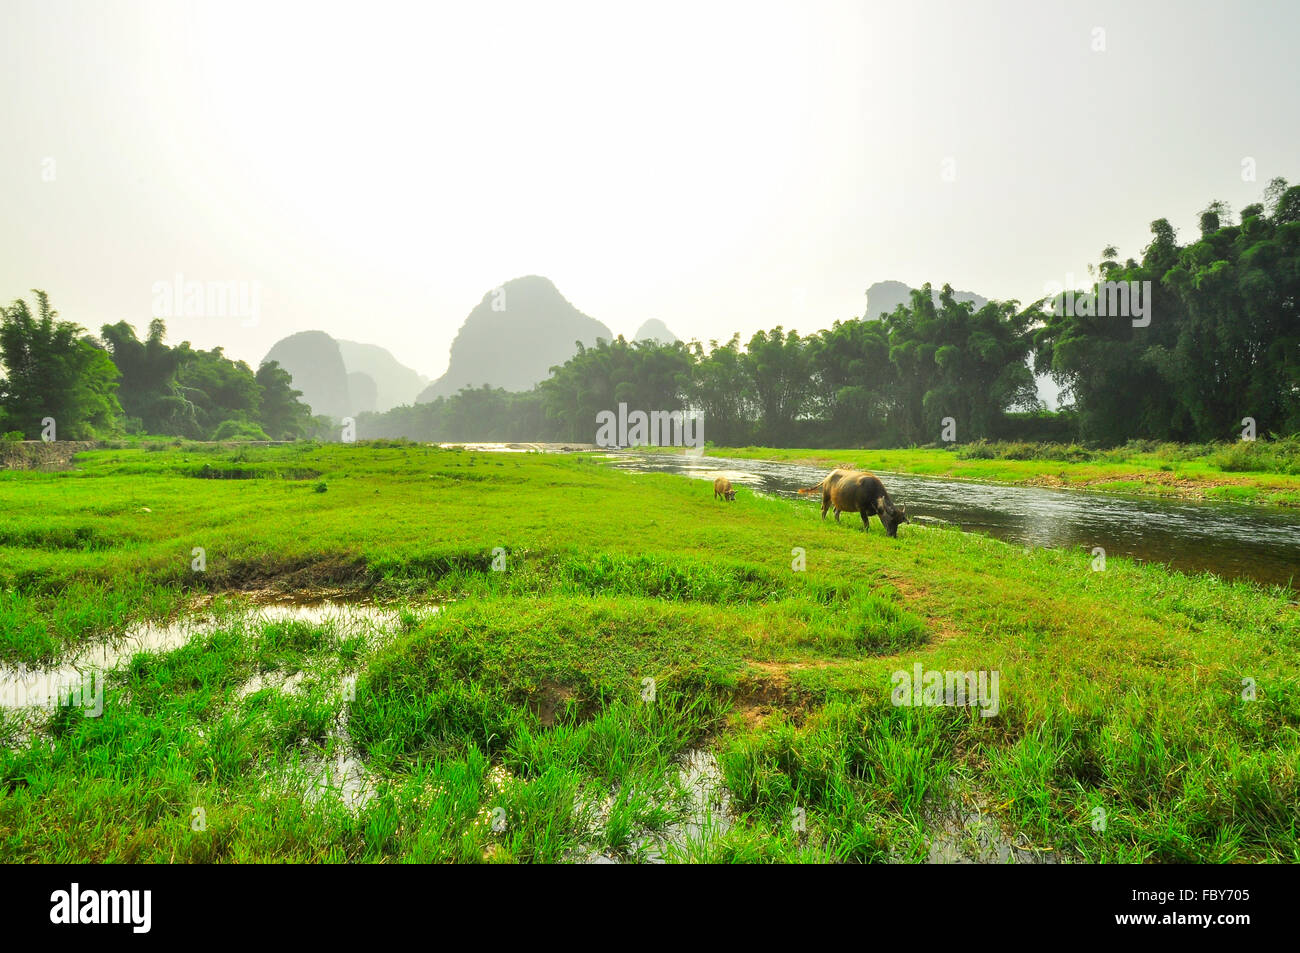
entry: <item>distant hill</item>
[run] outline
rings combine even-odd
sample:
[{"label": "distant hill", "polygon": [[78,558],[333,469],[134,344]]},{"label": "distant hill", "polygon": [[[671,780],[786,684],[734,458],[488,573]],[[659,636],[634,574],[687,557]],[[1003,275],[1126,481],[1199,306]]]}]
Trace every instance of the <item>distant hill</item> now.
[{"label": "distant hill", "polygon": [[275,360],[293,377],[293,387],[303,393],[302,400],[311,406],[313,414],[341,418],[354,415],[357,409],[352,404],[347,372],[337,342],[323,331],[303,331],[284,338],[274,344],[262,362]]},{"label": "distant hill", "polygon": [[605,324],[579,311],[545,277],[529,276],[510,280],[500,288],[489,291],[467,316],[451,346],[448,370],[419,394],[418,402],[429,402],[440,396],[452,396],[465,386],[478,387],[485,384],[511,391],[526,391],[549,376],[549,367],[563,363],[575,354],[577,340],[590,347],[599,338],[613,340],[613,334]]},{"label": "distant hill", "polygon": [[341,418],[368,411],[385,411],[401,404],[412,404],[429,379],[397,361],[389,351],[376,345],[347,341],[337,341],[323,331],[304,331],[280,339],[262,361],[276,360],[292,376],[294,388],[303,392],[302,400],[311,406],[313,413]]},{"label": "distant hill", "polygon": [[361,373],[369,376],[377,389],[374,409],[383,412],[400,405],[414,404],[418,395],[429,384],[429,378],[400,363],[389,351],[376,345],[342,340],[337,340],[345,367],[350,374]]},{"label": "distant hill", "polygon": [[370,375],[363,372],[354,371],[347,373],[351,403],[354,414],[377,410],[378,388],[376,381]]},{"label": "distant hill", "polygon": [[647,341],[652,340],[667,344],[675,343],[680,339],[658,318],[653,318],[646,321],[635,334],[634,341]]},{"label": "distant hill", "polygon": [[[890,280],[872,284],[867,291],[867,308],[864,318],[868,320],[878,320],[881,316],[892,312],[901,304],[910,305],[912,288],[902,282]],[[954,298],[959,302],[972,302],[977,310],[983,307],[990,299],[971,292],[955,291]],[[932,285],[932,297],[938,302],[941,285],[937,288]]]}]

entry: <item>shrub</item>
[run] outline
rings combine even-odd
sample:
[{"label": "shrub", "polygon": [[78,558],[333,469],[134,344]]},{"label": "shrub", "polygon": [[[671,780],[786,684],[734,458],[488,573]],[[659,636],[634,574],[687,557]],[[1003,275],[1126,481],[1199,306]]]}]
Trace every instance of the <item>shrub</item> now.
[{"label": "shrub", "polygon": [[1096,453],[1074,443],[1069,444],[1016,442],[991,442],[979,440],[960,446],[957,450],[958,456],[964,459],[1043,460],[1066,462],[1086,462],[1096,458]]},{"label": "shrub", "polygon": [[267,441],[271,439],[259,426],[251,422],[231,419],[222,422],[213,433],[211,439],[215,441],[228,440],[240,440]]},{"label": "shrub", "polygon": [[1212,462],[1222,470],[1232,472],[1248,471],[1293,474],[1300,473],[1300,434],[1276,440],[1240,441],[1227,445],[1212,457]]}]

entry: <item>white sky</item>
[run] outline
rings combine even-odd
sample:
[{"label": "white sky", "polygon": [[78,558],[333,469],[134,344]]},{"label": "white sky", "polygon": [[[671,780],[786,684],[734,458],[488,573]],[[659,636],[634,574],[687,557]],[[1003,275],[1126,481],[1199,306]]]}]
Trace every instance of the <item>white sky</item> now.
[{"label": "white sky", "polygon": [[[656,316],[682,337],[721,338],[779,324],[808,332],[863,313],[865,287],[877,280],[925,281],[1028,302],[1117,243],[1122,256],[1139,256],[1152,219],[1165,216],[1190,237],[1199,209],[1217,197],[1240,209],[1276,174],[1299,181],[1300,4],[1155,2],[689,3],[166,3],[0,0],[0,300],[45,288],[63,316],[93,330],[124,318],[144,330],[157,281],[244,281],[261,285],[258,324],[213,317],[169,319],[169,336],[257,363],[276,339],[307,328],[380,345],[431,378],[445,369],[447,349],[466,313],[493,287],[520,274],[545,274],[577,307],[625,335]],[[1255,159],[1257,182],[1242,181],[1245,158]],[[1095,27],[1104,29],[1105,51],[1093,51]],[[940,174],[951,156],[955,179]]]}]

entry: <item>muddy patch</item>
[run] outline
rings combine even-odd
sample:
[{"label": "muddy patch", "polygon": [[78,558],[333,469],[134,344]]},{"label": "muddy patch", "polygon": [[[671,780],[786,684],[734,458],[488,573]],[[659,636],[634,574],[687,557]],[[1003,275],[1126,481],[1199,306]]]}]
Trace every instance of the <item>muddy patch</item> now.
[{"label": "muddy patch", "polygon": [[360,595],[371,583],[364,557],[348,553],[305,557],[285,557],[279,560],[262,559],[234,562],[224,567],[209,567],[210,585],[252,595],[258,601],[276,601],[287,604],[306,604],[318,600],[304,598],[304,592],[324,597],[329,593],[343,595],[349,592]]},{"label": "muddy patch", "polygon": [[781,712],[795,724],[802,724],[812,699],[791,685],[791,673],[824,669],[850,663],[854,660],[807,660],[803,662],[764,662],[748,660],[747,664],[756,672],[743,679],[733,699],[734,709],[748,728],[758,728],[772,715]]},{"label": "muddy patch", "polygon": [[557,682],[548,681],[543,683],[529,700],[528,705],[530,711],[536,716],[543,727],[549,728],[554,727],[558,719],[565,711],[569,702],[575,697],[575,691]]}]

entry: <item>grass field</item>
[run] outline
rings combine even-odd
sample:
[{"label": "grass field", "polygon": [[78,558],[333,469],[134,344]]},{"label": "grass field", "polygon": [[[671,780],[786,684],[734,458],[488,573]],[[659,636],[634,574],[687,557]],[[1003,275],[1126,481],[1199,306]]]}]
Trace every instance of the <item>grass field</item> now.
[{"label": "grass field", "polygon": [[1200,446],[1153,444],[1092,451],[1074,445],[1006,443],[956,445],[951,449],[923,448],[874,450],[848,450],[710,447],[707,452],[714,456],[847,466],[920,475],[1032,486],[1284,506],[1300,506],[1300,439]]},{"label": "grass field", "polygon": [[[1289,593],[1115,560],[1093,573],[1088,552],[1022,549],[956,530],[907,525],[890,541],[880,528],[820,521],[816,503],[760,498],[741,488],[733,505],[715,501],[706,482],[614,471],[585,456],[503,454],[368,444],[240,449],[200,446],[90,451],[69,472],[0,472],[0,662],[46,663],[141,620],[173,617],[202,603],[218,620],[186,646],[130,659],[109,676],[99,718],[71,706],[41,713],[35,731],[11,708],[0,726],[0,861],[561,861],[587,858],[743,861],[923,861],[940,841],[967,854],[989,839],[1046,860],[1239,862],[1300,860],[1300,620]],[[393,609],[392,626],[360,634],[327,623],[247,621],[240,606],[283,598],[363,600]],[[997,672],[998,707],[894,705],[894,672]],[[350,762],[365,772],[364,804],[313,786],[321,765]]]}]

